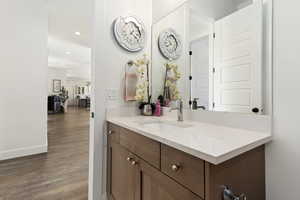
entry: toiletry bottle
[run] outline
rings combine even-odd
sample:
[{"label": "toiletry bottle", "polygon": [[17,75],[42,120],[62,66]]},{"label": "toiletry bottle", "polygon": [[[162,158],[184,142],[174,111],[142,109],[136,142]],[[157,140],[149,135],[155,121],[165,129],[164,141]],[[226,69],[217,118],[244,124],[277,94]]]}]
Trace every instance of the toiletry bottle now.
[{"label": "toiletry bottle", "polygon": [[159,101],[157,101],[156,104],[155,116],[160,117],[161,115],[161,106]]},{"label": "toiletry bottle", "polygon": [[160,116],[163,116],[163,110],[164,102],[164,98],[161,94],[158,98],[159,103],[160,101],[160,105],[161,111]]}]

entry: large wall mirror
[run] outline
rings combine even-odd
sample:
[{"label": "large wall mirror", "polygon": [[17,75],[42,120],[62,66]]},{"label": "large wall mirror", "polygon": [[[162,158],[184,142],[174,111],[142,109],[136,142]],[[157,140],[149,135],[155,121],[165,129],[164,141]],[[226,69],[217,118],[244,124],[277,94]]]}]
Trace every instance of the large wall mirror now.
[{"label": "large wall mirror", "polygon": [[216,111],[255,114],[271,114],[272,66],[271,60],[272,50],[272,19],[262,0],[189,0],[152,25],[152,98],[163,98],[163,103],[167,106],[178,99],[182,99],[186,108],[202,111]]}]

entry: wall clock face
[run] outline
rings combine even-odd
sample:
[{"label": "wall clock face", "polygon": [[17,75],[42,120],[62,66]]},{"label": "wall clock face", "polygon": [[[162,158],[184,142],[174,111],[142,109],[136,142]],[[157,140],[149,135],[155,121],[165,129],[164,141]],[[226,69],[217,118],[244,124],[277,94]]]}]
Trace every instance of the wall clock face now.
[{"label": "wall clock face", "polygon": [[182,42],[180,36],[172,29],[168,29],[160,33],[159,39],[158,44],[159,42],[159,48],[163,56],[170,60],[175,60],[177,59],[181,56],[182,52]]},{"label": "wall clock face", "polygon": [[115,20],[114,27],[114,35],[118,44],[126,50],[132,52],[136,52],[140,51],[145,47],[146,37],[145,28],[142,22],[135,17],[131,16],[127,17],[120,17]]}]

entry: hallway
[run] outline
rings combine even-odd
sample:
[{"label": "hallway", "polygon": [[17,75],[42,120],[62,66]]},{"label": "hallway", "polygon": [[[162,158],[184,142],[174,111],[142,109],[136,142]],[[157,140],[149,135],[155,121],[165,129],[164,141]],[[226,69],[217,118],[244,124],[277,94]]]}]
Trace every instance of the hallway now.
[{"label": "hallway", "polygon": [[89,112],[84,109],[72,108],[65,114],[48,115],[48,153],[5,161],[0,161],[0,200],[88,200],[88,162],[89,158],[88,154],[89,134]]}]

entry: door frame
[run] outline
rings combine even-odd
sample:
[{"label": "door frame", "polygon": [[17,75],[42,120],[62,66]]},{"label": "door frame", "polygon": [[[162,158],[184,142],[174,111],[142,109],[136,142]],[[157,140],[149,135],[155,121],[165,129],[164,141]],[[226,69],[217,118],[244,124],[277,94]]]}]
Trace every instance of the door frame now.
[{"label": "door frame", "polygon": [[[208,110],[213,110],[210,108],[212,108],[214,97],[213,88],[214,90],[214,76],[213,72],[214,66],[214,36],[215,28],[214,26],[215,20],[212,18],[203,17],[202,19],[208,24],[209,24],[209,29],[208,34],[206,34],[200,35],[195,38],[192,39],[191,37],[189,40],[189,50],[191,53],[191,46],[193,42],[201,40],[203,37],[208,36],[209,36],[209,106]],[[190,95],[189,99],[191,103],[193,100],[193,89],[192,87],[193,79],[190,79],[190,84],[189,82],[190,90]],[[194,55],[190,55],[190,59],[189,63],[190,69],[189,68],[190,73],[189,76],[192,77],[193,73],[192,60],[192,56]]]}]

